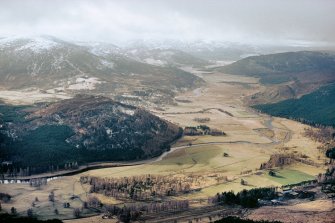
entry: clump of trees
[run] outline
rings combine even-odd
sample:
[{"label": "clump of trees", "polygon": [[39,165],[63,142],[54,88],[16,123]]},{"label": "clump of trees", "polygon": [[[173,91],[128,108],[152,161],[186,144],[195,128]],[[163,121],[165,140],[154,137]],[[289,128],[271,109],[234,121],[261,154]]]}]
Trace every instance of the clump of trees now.
[{"label": "clump of trees", "polygon": [[259,205],[258,203],[258,199],[270,200],[278,197],[275,188],[255,188],[257,189],[246,190],[242,190],[242,191],[235,194],[233,191],[219,193],[214,197],[209,198],[209,203],[219,204],[224,205],[240,205],[244,207],[251,208],[257,207]]},{"label": "clump of trees", "polygon": [[270,170],[268,173],[269,175],[273,177],[277,175],[276,174],[273,170]]},{"label": "clump of trees", "polygon": [[331,159],[335,159],[335,147],[332,148],[327,150],[326,152],[326,156]]},{"label": "clump of trees", "polygon": [[35,179],[31,179],[29,180],[29,184],[31,187],[35,187],[39,188],[44,185],[47,185],[47,179],[45,178],[37,178]]},{"label": "clump of trees", "polygon": [[75,208],[73,211],[73,214],[75,218],[79,218],[81,213],[80,209],[79,208]]},{"label": "clump of trees", "polygon": [[322,174],[319,174],[317,178],[318,183],[322,186],[322,191],[326,193],[332,195],[330,196],[335,197],[335,160],[333,159],[331,159],[330,164],[329,164],[326,172]]},{"label": "clump of trees", "polygon": [[89,176],[83,176],[79,179],[81,183],[91,185],[90,192],[93,193],[99,193],[119,199],[147,200],[149,200],[155,197],[173,196],[174,195],[187,193],[191,191],[192,189],[191,185],[195,183],[197,180],[190,177],[175,177],[171,176],[149,175],[140,175],[142,176],[137,176],[118,178],[101,178]]},{"label": "clump of trees", "polygon": [[295,154],[289,153],[291,154],[272,154],[270,157],[269,161],[260,165],[260,169],[270,169],[276,167],[280,167],[285,165],[289,165],[293,163],[295,160]]},{"label": "clump of trees", "polygon": [[17,213],[17,209],[15,207],[11,207],[10,211],[12,215],[16,215]]},{"label": "clump of trees", "polygon": [[8,195],[10,194],[0,192],[0,200],[6,203],[10,201],[11,199],[11,195]]},{"label": "clump of trees", "polygon": [[205,123],[210,121],[210,118],[194,118],[193,120],[200,123]]},{"label": "clump of trees", "polygon": [[55,202],[55,195],[53,191],[49,193],[51,194],[48,195],[48,200],[51,202]]},{"label": "clump of trees", "polygon": [[335,129],[332,127],[326,126],[322,126],[320,125],[316,127],[318,128],[309,127],[305,129],[304,135],[311,138],[316,141],[323,143],[326,143],[330,141],[335,139]]},{"label": "clump of trees", "polygon": [[320,165],[307,158],[309,157],[304,154],[298,153],[280,153],[276,154],[272,154],[270,157],[269,161],[260,165],[260,170],[267,169],[271,169],[277,167],[281,167],[287,165],[289,165],[295,162],[298,162],[303,163],[309,165],[318,166]]},{"label": "clump of trees", "polygon": [[206,125],[200,125],[195,127],[193,126],[185,127],[184,130],[184,135],[194,136],[199,135],[207,135],[218,136],[222,136],[226,135],[225,132],[222,131],[218,129],[212,129]]},{"label": "clump of trees", "polygon": [[30,218],[34,217],[33,216],[33,211],[30,207],[27,211],[27,216]]},{"label": "clump of trees", "polygon": [[[94,197],[89,197],[86,205],[87,207],[100,208],[101,208],[103,204],[102,203],[97,197],[93,196]],[[85,205],[84,206],[85,208]]]},{"label": "clump of trees", "polygon": [[242,179],[241,178],[240,184],[243,185],[248,185],[248,182],[246,180]]}]

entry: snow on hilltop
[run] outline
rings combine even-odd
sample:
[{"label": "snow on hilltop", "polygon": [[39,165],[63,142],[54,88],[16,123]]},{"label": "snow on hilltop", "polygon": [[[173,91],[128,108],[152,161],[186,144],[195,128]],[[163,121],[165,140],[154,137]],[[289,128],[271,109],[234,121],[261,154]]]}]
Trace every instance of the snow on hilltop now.
[{"label": "snow on hilltop", "polygon": [[13,48],[16,50],[14,51],[30,50],[34,52],[38,53],[42,51],[49,50],[56,47],[60,45],[57,41],[51,38],[47,37],[43,37],[39,36],[35,37],[19,37],[15,36],[13,37],[1,38],[0,41],[0,49],[7,48]]}]

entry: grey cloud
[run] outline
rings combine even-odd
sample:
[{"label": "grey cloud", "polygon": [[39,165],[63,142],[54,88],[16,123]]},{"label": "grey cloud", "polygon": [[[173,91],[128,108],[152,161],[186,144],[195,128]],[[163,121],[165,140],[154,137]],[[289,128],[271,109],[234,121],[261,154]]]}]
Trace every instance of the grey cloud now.
[{"label": "grey cloud", "polygon": [[282,42],[296,40],[315,42],[326,42],[335,43],[335,1],[331,0],[223,0],[130,0],[117,1],[97,0],[92,1],[86,0],[0,0],[0,36],[19,35],[39,35],[43,34],[56,36],[62,38],[90,41],[104,41],[117,42],[135,39],[172,39],[191,40],[202,39],[247,42]]}]

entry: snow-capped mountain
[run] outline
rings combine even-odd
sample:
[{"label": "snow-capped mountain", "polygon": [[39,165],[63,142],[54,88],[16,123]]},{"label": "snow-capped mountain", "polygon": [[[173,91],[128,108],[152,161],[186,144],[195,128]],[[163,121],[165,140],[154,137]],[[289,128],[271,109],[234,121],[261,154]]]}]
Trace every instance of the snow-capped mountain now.
[{"label": "snow-capped mountain", "polygon": [[179,69],[176,67],[166,67],[151,65],[150,61],[140,60],[135,59],[127,55],[124,50],[112,44],[92,43],[73,43],[61,40],[51,37],[36,37],[32,38],[0,38],[0,88],[10,90],[35,89],[50,92],[63,92],[76,94],[80,91],[89,91],[92,93],[112,94],[117,95],[138,90],[144,90],[149,89],[154,92],[161,91],[167,94],[183,89],[195,87],[202,83],[201,79],[192,74]]},{"label": "snow-capped mountain", "polygon": [[98,56],[103,56],[114,55],[116,56],[124,54],[123,50],[119,47],[115,45],[110,43],[100,42],[76,42],[77,45],[85,47],[92,53]]},{"label": "snow-capped mountain", "polygon": [[233,42],[213,40],[196,40],[192,41],[174,40],[134,40],[128,42],[124,44],[123,48],[130,49],[143,49],[155,51],[159,50],[163,51],[170,50],[178,50],[188,54],[199,59],[214,61],[235,61],[246,57],[264,54],[277,53],[291,51],[312,50],[316,48],[309,48],[308,45],[304,45],[277,43],[265,43],[261,44],[257,43],[247,43]]},{"label": "snow-capped mountain", "polygon": [[129,57],[141,62],[142,62],[158,66],[204,66],[209,65],[209,62],[203,59],[201,59],[179,50],[171,48],[163,49],[158,48],[152,49],[145,47],[140,48],[127,48],[125,54]]},{"label": "snow-capped mountain", "polygon": [[0,49],[3,50],[10,50],[20,51],[29,50],[35,53],[39,53],[42,51],[51,50],[49,49],[55,48],[61,45],[59,41],[59,40],[56,39],[51,37],[43,37],[40,36],[32,38],[24,37],[14,37],[0,38]]}]

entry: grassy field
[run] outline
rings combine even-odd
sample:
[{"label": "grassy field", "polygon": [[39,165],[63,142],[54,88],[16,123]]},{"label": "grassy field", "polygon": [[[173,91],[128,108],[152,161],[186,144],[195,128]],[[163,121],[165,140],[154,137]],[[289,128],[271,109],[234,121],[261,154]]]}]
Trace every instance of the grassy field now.
[{"label": "grassy field", "polygon": [[315,179],[315,176],[313,176],[297,170],[286,168],[288,169],[284,169],[275,171],[276,175],[275,176],[265,175],[266,177],[272,181],[278,182],[278,183],[282,185],[295,184],[304,181],[311,180]]}]

